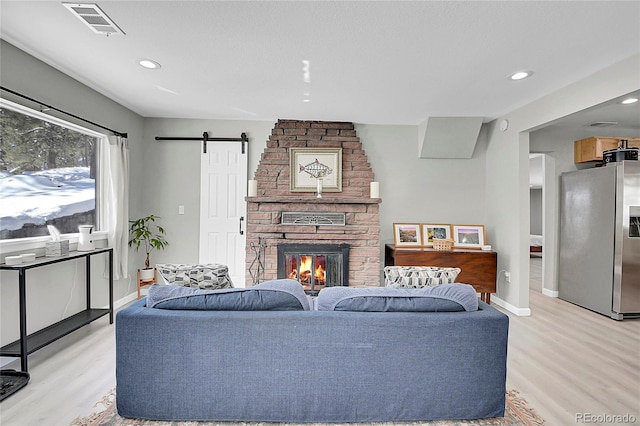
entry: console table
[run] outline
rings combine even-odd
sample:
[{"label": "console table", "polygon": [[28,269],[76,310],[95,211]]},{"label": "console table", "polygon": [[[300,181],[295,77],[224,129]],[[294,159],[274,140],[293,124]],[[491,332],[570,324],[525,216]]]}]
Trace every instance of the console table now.
[{"label": "console table", "polygon": [[[0,356],[21,357],[21,368],[23,372],[28,372],[27,358],[28,354],[32,353],[43,347],[105,315],[109,314],[109,323],[113,324],[113,248],[102,248],[84,252],[71,252],[67,255],[62,256],[38,258],[34,261],[15,265],[0,264],[0,270],[12,270],[18,272],[19,297],[19,307],[20,339],[0,348]],[[27,270],[57,263],[82,258],[86,258],[86,309],[34,333],[27,335],[26,291],[27,277]],[[92,256],[108,252],[109,272],[109,309],[104,309],[91,308],[91,273],[90,261]]]},{"label": "console table", "polygon": [[423,266],[446,267],[456,267],[462,270],[455,281],[472,285],[481,296],[481,300],[490,303],[490,294],[496,292],[497,262],[497,253],[493,251],[486,251],[470,249],[454,249],[450,251],[438,251],[431,248],[400,248],[388,243],[385,247],[385,266]]}]

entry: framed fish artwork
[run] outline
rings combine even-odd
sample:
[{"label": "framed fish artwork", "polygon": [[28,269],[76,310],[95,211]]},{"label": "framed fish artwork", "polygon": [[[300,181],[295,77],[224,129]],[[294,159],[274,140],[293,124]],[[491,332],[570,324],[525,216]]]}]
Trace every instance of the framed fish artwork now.
[{"label": "framed fish artwork", "polygon": [[299,148],[289,147],[290,157],[290,188],[291,192],[316,192],[320,184],[323,192],[342,192],[342,148]]}]

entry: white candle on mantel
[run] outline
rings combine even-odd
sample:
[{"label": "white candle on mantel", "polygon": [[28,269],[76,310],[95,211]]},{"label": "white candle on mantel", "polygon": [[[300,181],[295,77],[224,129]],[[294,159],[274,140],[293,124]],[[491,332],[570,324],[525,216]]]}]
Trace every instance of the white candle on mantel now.
[{"label": "white candle on mantel", "polygon": [[371,182],[370,185],[370,198],[380,198],[379,186],[379,182]]},{"label": "white candle on mantel", "polygon": [[249,197],[253,197],[257,196],[257,180],[249,180],[248,183],[248,195]]}]

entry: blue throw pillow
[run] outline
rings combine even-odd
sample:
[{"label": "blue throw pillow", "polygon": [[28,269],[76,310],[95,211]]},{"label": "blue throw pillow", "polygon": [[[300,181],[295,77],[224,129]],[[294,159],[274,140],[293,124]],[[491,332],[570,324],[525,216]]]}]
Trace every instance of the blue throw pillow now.
[{"label": "blue throw pillow", "polygon": [[149,290],[145,306],[152,308],[180,310],[233,310],[238,311],[261,310],[310,310],[308,299],[300,283],[296,281],[286,279],[268,281],[246,288],[236,288],[209,290],[204,290],[181,286],[163,285],[153,284]]},{"label": "blue throw pillow", "polygon": [[376,287],[355,288],[351,287],[330,287],[322,289],[319,293],[316,302],[316,310],[322,310],[372,312],[437,312],[478,311],[478,299],[476,291],[471,285],[455,283],[456,284],[444,284],[434,287],[412,288]]}]

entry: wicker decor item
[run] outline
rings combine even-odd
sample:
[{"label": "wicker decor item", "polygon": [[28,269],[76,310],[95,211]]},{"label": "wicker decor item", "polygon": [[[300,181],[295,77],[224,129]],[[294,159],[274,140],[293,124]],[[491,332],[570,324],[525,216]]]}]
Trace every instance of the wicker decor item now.
[{"label": "wicker decor item", "polygon": [[433,246],[434,250],[439,251],[449,251],[453,249],[454,241],[451,239],[433,239]]}]

